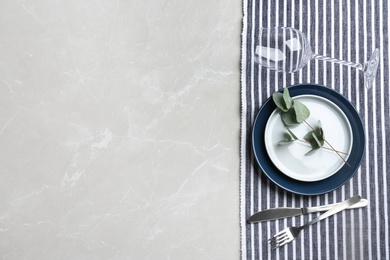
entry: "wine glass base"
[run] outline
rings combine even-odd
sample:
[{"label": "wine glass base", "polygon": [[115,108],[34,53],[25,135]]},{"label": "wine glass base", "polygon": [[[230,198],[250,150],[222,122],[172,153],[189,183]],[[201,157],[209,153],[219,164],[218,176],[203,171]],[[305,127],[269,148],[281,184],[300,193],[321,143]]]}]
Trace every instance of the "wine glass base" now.
[{"label": "wine glass base", "polygon": [[367,89],[371,88],[376,77],[378,67],[379,63],[379,49],[375,49],[370,58],[364,65],[364,70],[363,68],[364,76],[364,85],[365,85]]}]

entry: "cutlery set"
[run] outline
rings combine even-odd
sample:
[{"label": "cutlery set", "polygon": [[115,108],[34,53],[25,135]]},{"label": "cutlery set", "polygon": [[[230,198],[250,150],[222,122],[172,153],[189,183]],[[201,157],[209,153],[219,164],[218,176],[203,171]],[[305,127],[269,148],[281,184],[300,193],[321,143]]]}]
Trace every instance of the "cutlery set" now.
[{"label": "cutlery set", "polygon": [[340,203],[325,205],[316,207],[300,208],[276,208],[264,210],[256,213],[246,220],[249,223],[254,223],[278,219],[288,217],[290,217],[319,212],[326,211],[326,212],[314,219],[301,226],[297,227],[289,227],[279,232],[269,239],[269,243],[271,244],[271,247],[276,248],[284,245],[294,240],[299,234],[301,230],[326,218],[346,209],[353,209],[365,207],[368,205],[368,201],[365,199],[361,199],[360,195],[356,195]]}]

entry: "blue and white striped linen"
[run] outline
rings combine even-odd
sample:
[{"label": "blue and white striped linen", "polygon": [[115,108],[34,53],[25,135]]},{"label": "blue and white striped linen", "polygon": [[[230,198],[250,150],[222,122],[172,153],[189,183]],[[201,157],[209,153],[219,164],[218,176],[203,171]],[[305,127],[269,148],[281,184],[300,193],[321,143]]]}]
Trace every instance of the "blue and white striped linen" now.
[{"label": "blue and white striped linen", "polygon": [[[240,198],[241,251],[242,259],[389,259],[389,223],[390,158],[389,53],[389,28],[390,20],[388,16],[389,2],[385,0],[336,0],[324,1],[294,0],[261,1],[243,0],[244,11],[242,43],[241,108],[241,141]],[[256,165],[251,148],[251,137],[252,124],[257,112],[266,99],[275,91],[287,86],[307,82],[321,84],[340,92],[353,104],[361,116],[366,132],[366,149],[361,166],[353,178],[343,186],[332,192],[317,196],[299,196],[283,190],[270,182]],[[296,28],[304,32],[310,40],[313,52],[355,62],[366,62],[376,47],[380,49],[380,62],[374,87],[368,90],[364,88],[362,72],[353,68],[313,60],[299,72],[288,74],[273,72],[254,63],[254,53],[258,31],[261,26],[288,26]],[[246,224],[246,219],[254,213],[263,209],[281,206],[288,207],[306,207],[339,202],[358,193],[369,200],[369,206],[365,209],[345,211],[327,219],[303,231],[296,241],[276,250],[271,249],[267,240],[279,230],[291,225],[301,225],[315,216],[304,216],[254,224]]]}]

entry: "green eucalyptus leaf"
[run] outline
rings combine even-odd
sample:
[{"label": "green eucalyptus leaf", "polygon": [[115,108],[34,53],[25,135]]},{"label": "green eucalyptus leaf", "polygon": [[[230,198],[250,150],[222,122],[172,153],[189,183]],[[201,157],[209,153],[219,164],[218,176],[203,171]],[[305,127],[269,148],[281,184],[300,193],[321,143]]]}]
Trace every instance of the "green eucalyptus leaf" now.
[{"label": "green eucalyptus leaf", "polygon": [[282,110],[283,112],[287,112],[289,110],[286,106],[283,96],[283,94],[278,92],[274,92],[276,93],[273,93],[272,97],[274,102],[278,108]]},{"label": "green eucalyptus leaf", "polygon": [[287,145],[292,143],[294,141],[292,140],[282,140],[278,142],[278,145]]},{"label": "green eucalyptus leaf", "polygon": [[291,97],[290,96],[288,88],[284,88],[283,95],[283,99],[286,106],[286,109],[290,109],[292,107],[293,103],[293,101]]},{"label": "green eucalyptus leaf", "polygon": [[312,154],[317,150],[313,148],[314,149],[312,149],[303,155],[306,156],[307,156]]},{"label": "green eucalyptus leaf", "polygon": [[304,139],[308,142],[309,142],[311,146],[313,149],[317,149],[323,146],[324,142],[324,140],[323,131],[321,127],[319,127],[312,131],[311,131],[304,136]]},{"label": "green eucalyptus leaf", "polygon": [[321,124],[321,123],[322,122],[318,121],[318,125],[315,129],[314,131],[315,137],[320,146],[322,147],[324,144],[325,139],[323,130]]},{"label": "green eucalyptus leaf", "polygon": [[312,134],[313,138],[315,141],[317,145],[317,148],[319,148],[323,146],[324,142],[323,138],[321,136],[317,131],[317,134],[315,130]]},{"label": "green eucalyptus leaf", "polygon": [[309,143],[313,149],[318,149],[320,147],[317,142],[315,138],[314,137],[313,131],[312,131],[308,133],[304,136],[304,138],[308,143],[309,141]]},{"label": "green eucalyptus leaf", "polygon": [[287,130],[291,136],[294,140],[298,140],[299,139],[287,126],[286,128]]},{"label": "green eucalyptus leaf", "polygon": [[294,102],[294,106],[293,106],[296,116],[296,121],[299,123],[301,123],[310,116],[310,112],[308,108],[303,104],[300,102],[296,100]]},{"label": "green eucalyptus leaf", "polygon": [[278,145],[285,145],[290,144],[296,140],[297,140],[296,136],[294,135],[289,134],[291,133],[285,133],[284,135],[284,139],[278,142]]},{"label": "green eucalyptus leaf", "polygon": [[281,118],[284,124],[288,126],[296,125],[297,123],[296,119],[295,110],[293,109],[291,109],[286,112],[281,112]]}]

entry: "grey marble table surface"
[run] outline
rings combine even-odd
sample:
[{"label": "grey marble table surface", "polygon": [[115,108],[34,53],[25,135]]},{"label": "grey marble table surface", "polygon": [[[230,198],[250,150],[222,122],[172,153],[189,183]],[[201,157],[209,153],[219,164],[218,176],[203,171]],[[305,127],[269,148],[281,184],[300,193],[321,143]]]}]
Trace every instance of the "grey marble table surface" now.
[{"label": "grey marble table surface", "polygon": [[242,2],[237,0],[219,1],[159,1],[122,1],[45,1],[39,0],[23,1],[2,0],[0,7],[0,259],[238,259],[240,255],[239,196],[240,71],[240,52],[242,21]]}]

